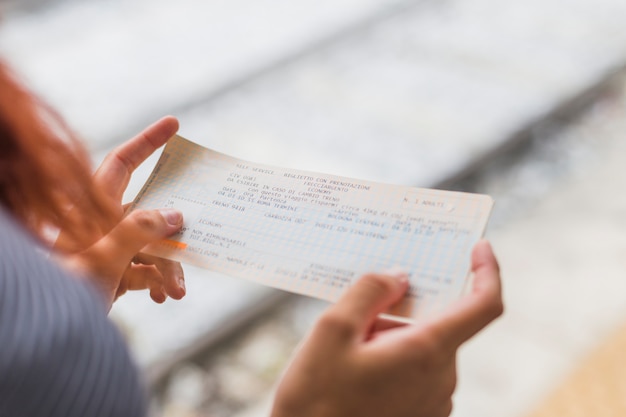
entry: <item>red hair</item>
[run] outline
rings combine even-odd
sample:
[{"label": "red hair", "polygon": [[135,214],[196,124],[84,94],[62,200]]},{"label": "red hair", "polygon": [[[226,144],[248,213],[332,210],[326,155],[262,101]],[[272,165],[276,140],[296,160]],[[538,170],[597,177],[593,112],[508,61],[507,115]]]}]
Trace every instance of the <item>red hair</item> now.
[{"label": "red hair", "polygon": [[62,229],[71,236],[75,243],[84,241],[97,224],[91,220],[96,216],[112,216],[113,209],[108,199],[97,190],[93,183],[88,155],[74,134],[53,110],[22,86],[11,73],[6,65],[0,61],[0,203],[29,229],[42,239],[45,230],[50,227]]}]

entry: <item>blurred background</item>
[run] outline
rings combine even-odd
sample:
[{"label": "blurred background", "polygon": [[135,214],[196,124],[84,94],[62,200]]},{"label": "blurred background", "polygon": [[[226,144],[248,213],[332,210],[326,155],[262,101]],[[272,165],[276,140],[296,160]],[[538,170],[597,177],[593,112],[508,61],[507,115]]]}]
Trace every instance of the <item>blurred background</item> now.
[{"label": "blurred background", "polygon": [[[172,114],[181,120],[180,134],[205,146],[251,161],[393,183],[488,193],[497,203],[487,234],[497,252],[503,272],[506,310],[505,316],[462,348],[459,359],[459,384],[455,400],[454,417],[520,417],[540,415],[561,401],[583,411],[582,396],[568,390],[580,367],[592,360],[598,349],[615,343],[626,319],[626,4],[623,0],[527,0],[521,3],[490,0],[95,0],[0,0],[0,52],[32,88],[53,105],[86,140],[96,165],[109,150],[163,115]],[[236,417],[267,416],[273,387],[296,345],[327,304],[186,266],[188,296],[182,301],[153,305],[147,293],[129,294],[115,304],[111,316],[126,336],[152,390],[153,416]],[[151,172],[154,157],[139,169],[126,195],[131,200]],[[626,405],[617,401],[620,412],[589,412],[576,415],[613,416],[626,414]],[[618,399],[626,398],[626,386],[611,382]],[[624,369],[626,354],[607,370]],[[594,403],[609,403],[600,392]]]}]

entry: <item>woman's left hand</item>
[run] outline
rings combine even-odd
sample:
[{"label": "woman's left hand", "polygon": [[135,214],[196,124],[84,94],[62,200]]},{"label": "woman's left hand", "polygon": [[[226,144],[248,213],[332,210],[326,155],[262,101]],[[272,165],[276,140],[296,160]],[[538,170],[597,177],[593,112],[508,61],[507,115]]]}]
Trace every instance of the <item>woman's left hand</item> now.
[{"label": "woman's left hand", "polygon": [[[128,290],[149,289],[151,298],[156,302],[161,303],[169,296],[175,299],[180,299],[185,295],[184,276],[181,265],[176,262],[140,253],[141,249],[148,244],[166,237],[178,231],[182,225],[182,214],[171,209],[157,210],[136,210],[124,217],[126,207],[122,203],[123,195],[135,169],[177,132],[179,124],[176,118],[169,116],[161,119],[144,130],[138,135],[114,149],[105,159],[94,175],[94,183],[114,204],[116,211],[113,226],[110,219],[93,219],[98,224],[88,242],[71,242],[74,247],[70,254],[65,256],[62,261],[66,266],[82,275],[89,277],[103,293],[108,305]],[[69,238],[61,231],[57,243]],[[63,241],[65,247],[72,246]]]}]

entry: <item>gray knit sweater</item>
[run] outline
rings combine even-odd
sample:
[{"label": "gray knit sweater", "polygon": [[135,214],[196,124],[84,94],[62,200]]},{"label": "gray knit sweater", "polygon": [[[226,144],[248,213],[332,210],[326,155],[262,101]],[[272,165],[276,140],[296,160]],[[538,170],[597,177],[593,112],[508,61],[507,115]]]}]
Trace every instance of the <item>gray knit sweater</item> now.
[{"label": "gray knit sweater", "polygon": [[36,244],[4,210],[0,209],[0,417],[102,417],[106,416],[125,417],[145,416],[146,412],[145,396],[140,384],[138,371],[130,356],[121,336],[106,316],[102,302],[90,285],[71,276],[43,256],[36,248]]}]

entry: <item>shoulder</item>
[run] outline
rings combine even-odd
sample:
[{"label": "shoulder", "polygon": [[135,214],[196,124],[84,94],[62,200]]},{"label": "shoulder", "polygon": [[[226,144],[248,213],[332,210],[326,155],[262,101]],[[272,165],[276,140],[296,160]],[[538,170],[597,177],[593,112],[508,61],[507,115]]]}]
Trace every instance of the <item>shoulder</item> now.
[{"label": "shoulder", "polygon": [[143,414],[143,393],[140,386],[138,372],[118,331],[108,319],[99,299],[88,285],[74,278],[44,256],[33,239],[6,213],[0,210],[0,338],[0,376],[0,415],[9,408],[14,415],[33,416],[77,416],[82,415],[115,416],[134,416]]}]

